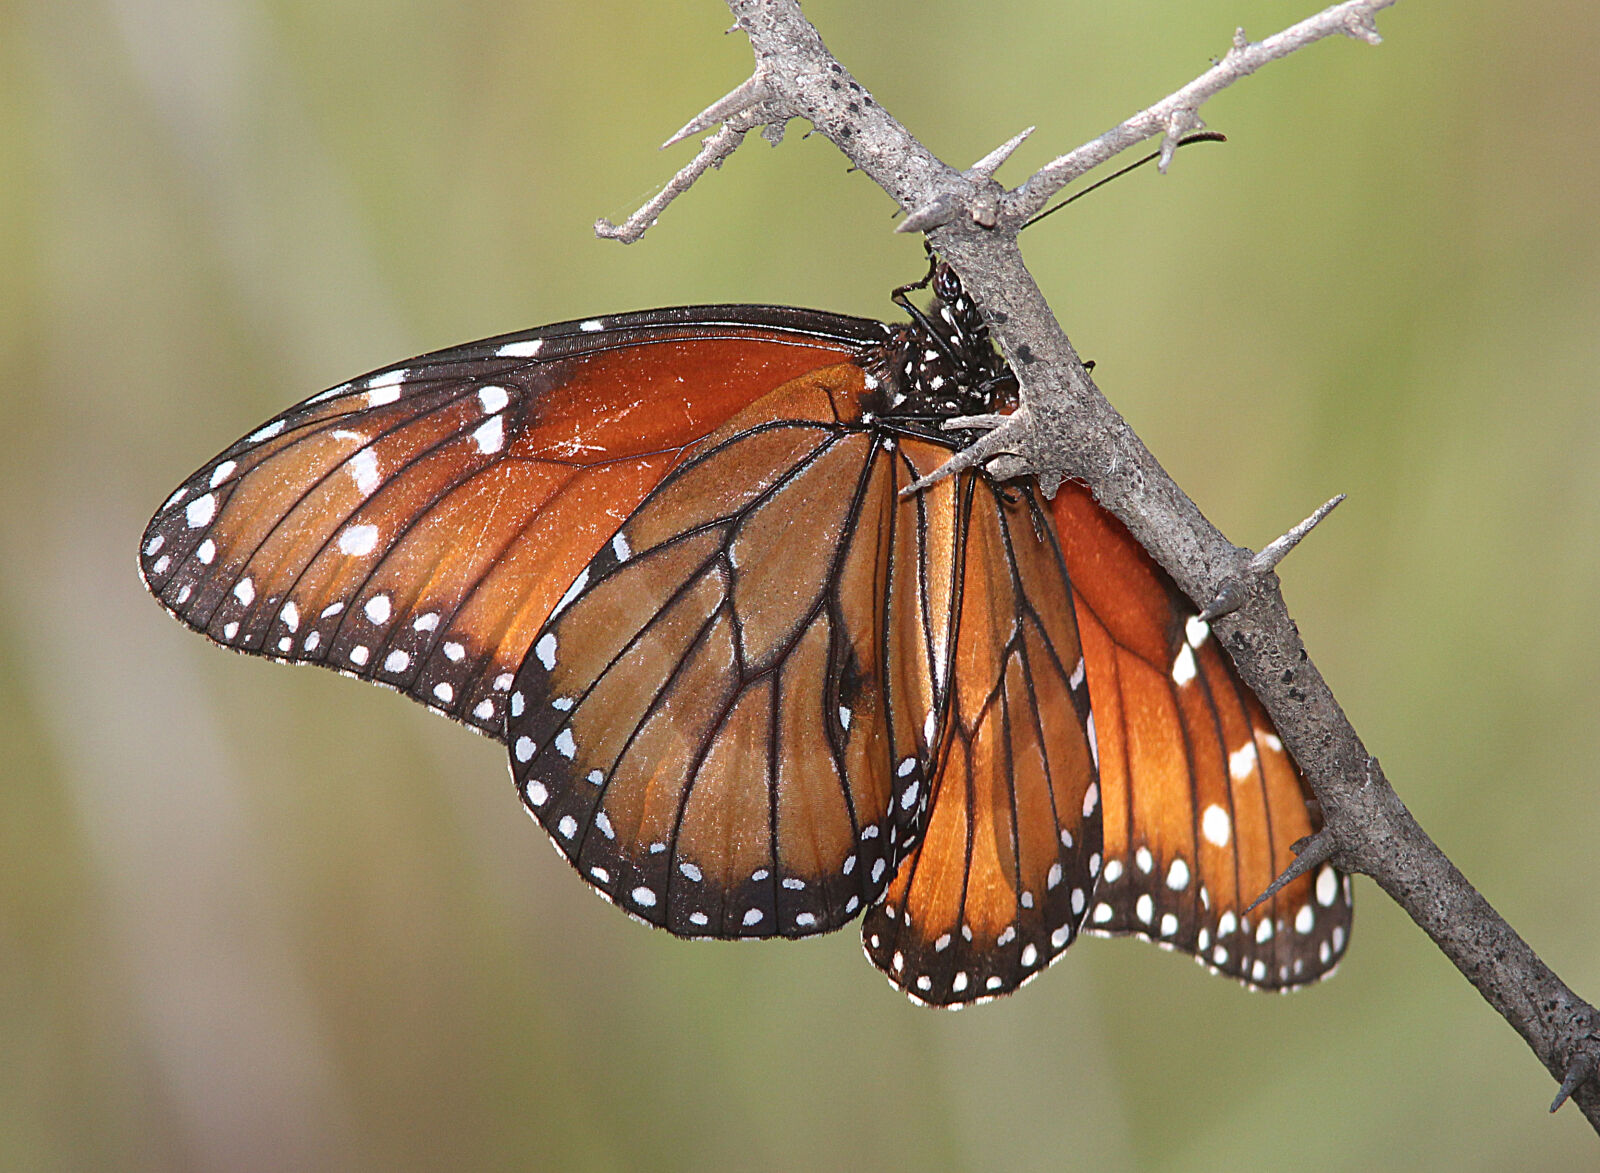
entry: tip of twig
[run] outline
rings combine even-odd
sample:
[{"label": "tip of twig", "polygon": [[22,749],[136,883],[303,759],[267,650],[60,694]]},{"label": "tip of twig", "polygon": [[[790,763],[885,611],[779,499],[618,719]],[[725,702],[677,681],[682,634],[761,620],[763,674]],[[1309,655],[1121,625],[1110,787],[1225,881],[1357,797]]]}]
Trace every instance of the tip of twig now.
[{"label": "tip of twig", "polygon": [[594,226],[595,235],[602,239],[614,240],[623,243],[632,243],[638,238],[624,226],[619,226],[603,217],[596,220]]}]

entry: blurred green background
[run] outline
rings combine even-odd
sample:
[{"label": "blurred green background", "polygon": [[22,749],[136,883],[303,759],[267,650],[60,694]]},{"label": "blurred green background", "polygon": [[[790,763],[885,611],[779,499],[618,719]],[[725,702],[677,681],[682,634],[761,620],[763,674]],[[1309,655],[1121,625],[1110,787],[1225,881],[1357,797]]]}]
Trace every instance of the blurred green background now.
[{"label": "blurred green background", "polygon": [[[689,945],[640,928],[593,898],[522,815],[497,747],[375,688],[226,655],[167,620],[137,585],[134,546],[147,516],[188,471],[288,403],[359,372],[424,350],[545,321],[693,301],[769,301],[887,317],[889,288],[921,273],[920,243],[892,234],[888,199],[798,123],[777,151],[754,139],[632,248],[594,240],[591,221],[628,214],[691,153],[654,145],[749,72],[749,49],[720,4],[299,0],[13,0],[0,15],[0,1167],[15,1169],[1157,1169],[1592,1168],[1596,1141],[1573,1108],[1545,1115],[1554,1087],[1524,1047],[1401,914],[1363,880],[1353,947],[1336,979],[1290,998],[1252,995],[1141,943],[1088,941],[1017,998],[954,1015],[913,1008],[864,963],[852,932],[802,944]],[[1337,490],[1351,499],[1286,565],[1287,593],[1311,651],[1415,814],[1499,909],[1579,992],[1600,996],[1596,773],[1600,692],[1600,159],[1585,136],[1600,105],[1600,11],[1588,0],[1393,9],[1381,48],[1325,41],[1224,94],[1203,113],[1233,140],[1122,181],[1028,235],[1029,261],[1102,386],[1201,505],[1234,540],[1258,546]],[[944,158],[963,166],[1028,124],[1041,129],[1001,176],[1012,181],[1199,73],[1241,22],[1257,38],[1313,10],[1284,0],[1139,3],[813,0],[807,11],[857,78]]]}]

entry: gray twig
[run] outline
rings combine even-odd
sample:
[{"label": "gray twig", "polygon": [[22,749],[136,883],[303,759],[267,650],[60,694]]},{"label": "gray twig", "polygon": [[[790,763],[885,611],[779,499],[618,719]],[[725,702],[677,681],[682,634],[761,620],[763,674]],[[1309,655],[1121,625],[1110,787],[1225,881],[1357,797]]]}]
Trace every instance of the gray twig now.
[{"label": "gray twig", "polygon": [[[1376,44],[1375,14],[1395,0],[1347,0],[1256,44],[1239,32],[1222,61],[1188,85],[1053,163],[1009,193],[992,179],[1007,147],[963,172],[942,162],[875,101],[831,54],[793,0],[727,0],[756,55],[760,94],[722,100],[738,112],[663,194],[629,220],[634,240],[672,198],[724,157],[751,126],[803,117],[889,194],[955,269],[1017,377],[1023,407],[1011,418],[967,420],[967,426],[991,429],[935,476],[984,461],[997,477],[1031,472],[1049,494],[1064,476],[1081,478],[1192,599],[1214,599],[1242,568],[1252,588],[1213,627],[1246,684],[1261,700],[1322,806],[1324,829],[1307,850],[1323,851],[1333,842],[1338,866],[1369,875],[1406,911],[1526,1042],[1563,1088],[1600,1132],[1600,1016],[1559,979],[1468,882],[1414,820],[1358,737],[1300,640],[1269,566],[1251,575],[1255,558],[1278,558],[1319,516],[1256,556],[1233,545],[1204,517],[1099,392],[1022,262],[1015,233],[1062,185],[1142,139],[1165,133],[1169,145],[1199,124],[1197,109],[1219,90],[1305,45],[1338,33]],[[686,134],[705,128],[718,104],[692,123]]]}]

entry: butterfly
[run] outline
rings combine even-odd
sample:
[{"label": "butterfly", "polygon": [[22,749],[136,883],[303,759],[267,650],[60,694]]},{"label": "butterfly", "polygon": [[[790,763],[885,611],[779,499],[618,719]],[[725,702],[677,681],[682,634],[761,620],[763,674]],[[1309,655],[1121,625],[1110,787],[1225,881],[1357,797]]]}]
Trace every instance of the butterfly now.
[{"label": "butterfly", "polygon": [[1346,947],[1351,919],[1350,880],[1327,865],[1245,912],[1322,818],[1269,720],[1188,600],[1120,524],[1073,481],[1047,500],[1030,477],[1002,482],[976,469],[906,492],[974,436],[944,421],[1014,409],[1018,386],[952,269],[935,263],[926,310],[895,291],[910,320],[897,325],[809,310],[742,305],[672,308],[571,321],[435,352],[320,392],[254,430],[191,475],[156,512],[141,541],[140,573],[170,614],[225,647],[286,662],[316,664],[396,690],[505,744],[520,800],[586,882],[633,917],[687,938],[809,937],[861,918],[867,957],[915,1002],[955,1007],[1007,994],[1044,970],[1082,933],[1143,936],[1256,988],[1290,989],[1328,974]]}]

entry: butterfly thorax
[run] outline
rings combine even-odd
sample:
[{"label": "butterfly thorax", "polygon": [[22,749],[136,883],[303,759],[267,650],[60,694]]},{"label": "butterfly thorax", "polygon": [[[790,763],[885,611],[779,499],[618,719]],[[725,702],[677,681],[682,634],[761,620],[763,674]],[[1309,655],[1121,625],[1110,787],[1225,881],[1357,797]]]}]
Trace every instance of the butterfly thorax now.
[{"label": "butterfly thorax", "polygon": [[891,342],[881,351],[880,368],[869,371],[879,382],[883,396],[880,416],[897,427],[934,437],[945,443],[963,443],[961,431],[945,431],[942,422],[953,417],[1009,411],[1016,403],[1016,379],[995,348],[975,303],[965,294],[953,270],[939,262],[930,277],[935,296],[924,313],[903,301],[913,320],[895,329]]}]

